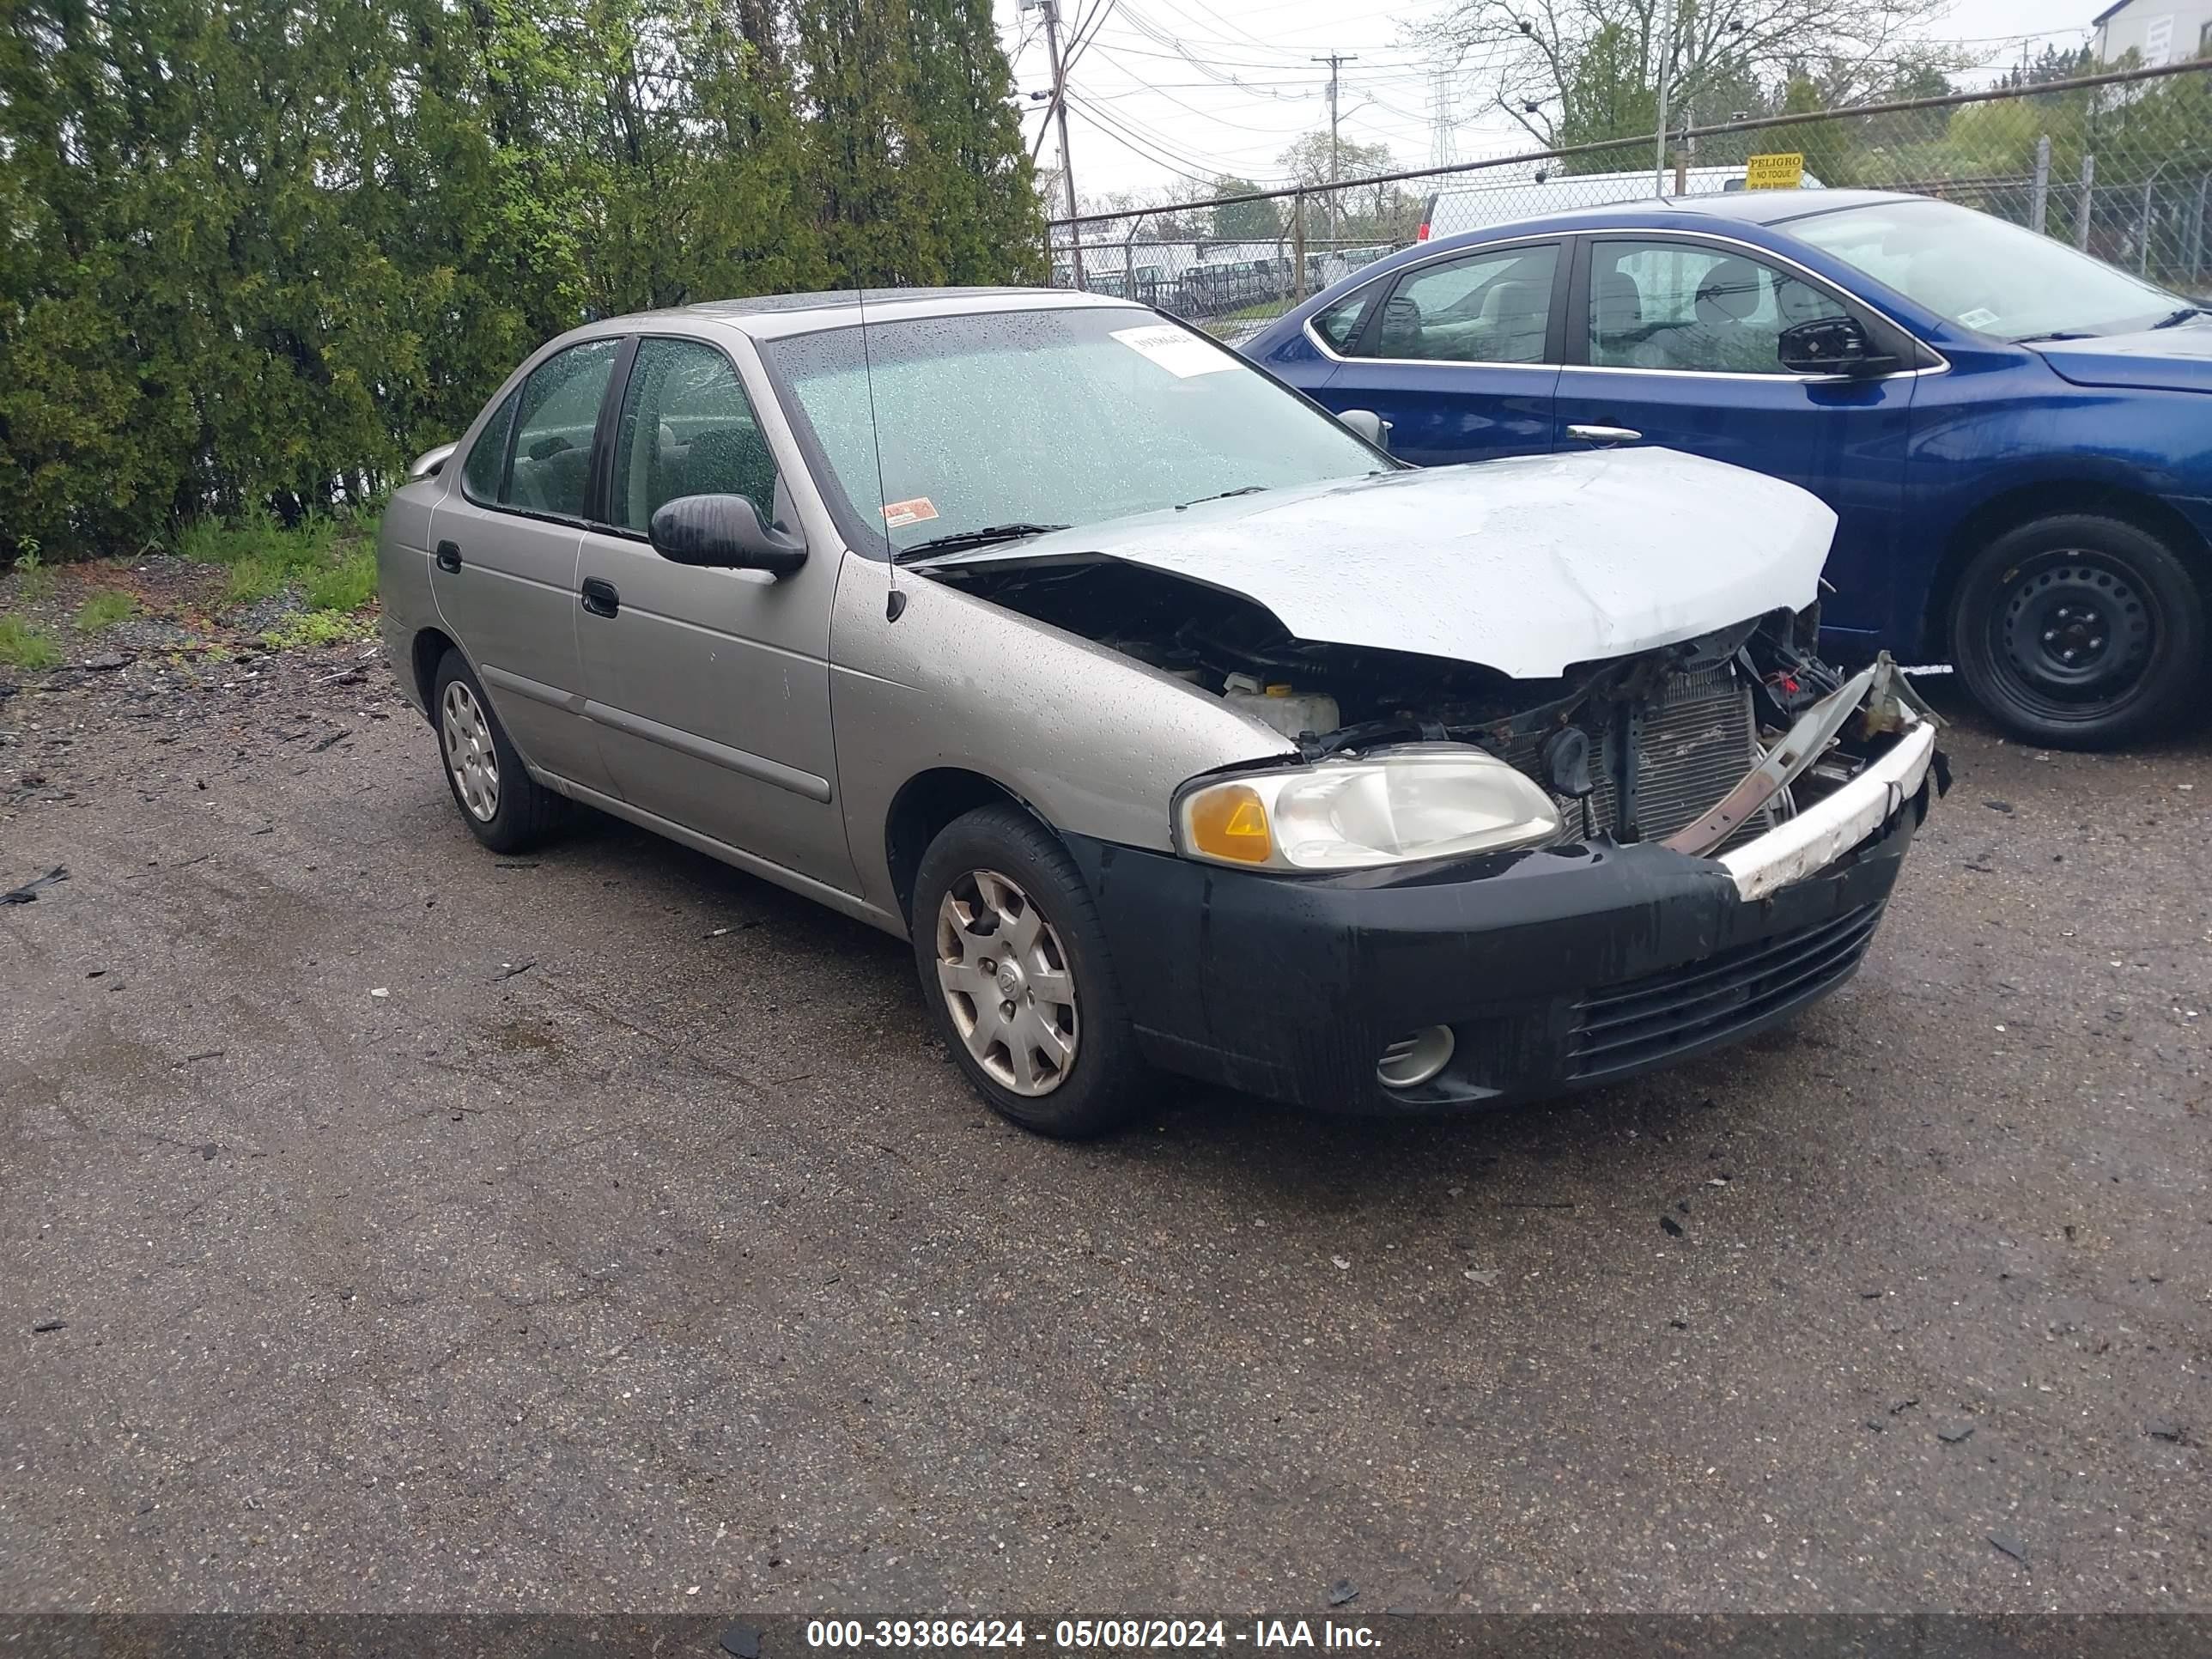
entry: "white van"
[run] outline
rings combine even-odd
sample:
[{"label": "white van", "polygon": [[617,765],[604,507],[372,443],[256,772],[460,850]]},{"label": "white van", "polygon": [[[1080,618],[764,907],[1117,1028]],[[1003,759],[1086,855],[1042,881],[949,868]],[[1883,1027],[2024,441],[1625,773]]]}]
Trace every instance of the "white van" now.
[{"label": "white van", "polygon": [[[1585,174],[1559,173],[1540,168],[1532,177],[1455,186],[1434,191],[1426,201],[1416,240],[1423,241],[1551,214],[1676,195],[1698,196],[1743,190],[1746,171],[1742,165],[1692,167],[1680,174],[1683,188],[1675,189],[1676,173],[1668,171],[1666,191],[1654,190],[1654,169]],[[1819,188],[1821,182],[1808,172],[1801,187]]]}]

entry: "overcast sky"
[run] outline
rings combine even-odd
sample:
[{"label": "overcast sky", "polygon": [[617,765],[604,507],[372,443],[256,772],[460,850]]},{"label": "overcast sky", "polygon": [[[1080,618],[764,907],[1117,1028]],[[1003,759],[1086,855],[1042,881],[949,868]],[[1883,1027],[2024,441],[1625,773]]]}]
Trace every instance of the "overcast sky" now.
[{"label": "overcast sky", "polygon": [[[1362,15],[1340,0],[1113,0],[1113,9],[1071,75],[1070,137],[1078,186],[1086,198],[1111,191],[1169,189],[1202,197],[1214,175],[1229,172],[1270,185],[1281,181],[1278,155],[1301,133],[1326,126],[1328,66],[1310,59],[1333,52],[1358,57],[1342,67],[1342,136],[1364,143],[1387,143],[1400,167],[1430,165],[1434,148],[1435,78],[1420,49],[1407,42],[1406,30],[1446,10],[1442,0],[1413,0]],[[1929,36],[1960,43],[1988,62],[2015,61],[2023,46],[2081,44],[2102,0],[1957,0]],[[1039,12],[1018,10],[1017,0],[994,0],[1021,89],[1046,91],[1050,76]],[[1451,159],[1467,161],[1522,147],[1501,116],[1484,113],[1473,88],[1461,88]],[[1069,24],[1091,0],[1059,0]],[[1043,166],[1056,163],[1055,142],[1048,135],[1038,156]],[[1024,126],[1034,142],[1042,118],[1031,113]]]}]

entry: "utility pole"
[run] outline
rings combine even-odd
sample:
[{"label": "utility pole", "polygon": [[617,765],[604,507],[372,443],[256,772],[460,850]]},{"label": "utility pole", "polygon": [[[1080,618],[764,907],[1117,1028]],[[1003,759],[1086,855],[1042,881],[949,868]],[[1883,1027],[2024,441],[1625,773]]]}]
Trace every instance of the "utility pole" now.
[{"label": "utility pole", "polygon": [[1339,112],[1340,73],[1342,64],[1358,61],[1358,56],[1332,52],[1325,56],[1315,56],[1310,61],[1327,64],[1331,70],[1328,92],[1331,149],[1329,206],[1329,240],[1334,244],[1337,235],[1339,204],[1337,185],[1340,182]]},{"label": "utility pole", "polygon": [[[1065,76],[1059,33],[1058,0],[1022,0],[1022,9],[1038,9],[1043,15],[1053,83],[1051,110],[1056,119],[1060,159],[1060,169],[1066,216],[1072,222],[1078,214],[1067,131]],[[1073,285],[1079,290],[1085,287],[1079,226],[1069,223]]]},{"label": "utility pole", "polygon": [[1657,132],[1655,146],[1655,195],[1664,197],[1668,125],[1669,116],[1670,74],[1680,13],[1673,0],[1664,0],[1668,15],[1661,40],[1657,81]]},{"label": "utility pole", "polygon": [[[1682,0],[1661,0],[1667,15],[1660,46],[1661,54],[1657,76],[1657,131],[1655,143],[1655,194],[1665,195],[1668,131],[1670,113],[1671,72],[1682,24]],[[1702,88],[1697,75],[1711,69],[1717,59],[1710,56],[1696,66],[1685,94],[1685,148],[1693,160],[1697,143],[1690,131],[1695,127],[1694,98]],[[1745,25],[1732,12],[1721,19],[1721,28],[1729,34],[1740,35]],[[1686,192],[1687,161],[1678,165],[1676,194]]]}]

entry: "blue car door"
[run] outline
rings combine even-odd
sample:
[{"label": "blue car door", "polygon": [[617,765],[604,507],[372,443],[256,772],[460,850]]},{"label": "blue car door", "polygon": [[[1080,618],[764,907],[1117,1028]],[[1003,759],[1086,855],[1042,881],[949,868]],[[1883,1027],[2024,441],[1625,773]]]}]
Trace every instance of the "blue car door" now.
[{"label": "blue car door", "polygon": [[1483,248],[1417,262],[1370,284],[1313,319],[1312,331],[1334,364],[1331,373],[1302,387],[1332,410],[1370,409],[1391,423],[1390,447],[1403,460],[1429,465],[1549,452],[1554,446],[1553,396],[1559,379],[1568,264],[1560,242],[1542,240]]},{"label": "blue car door", "polygon": [[[1844,636],[1876,632],[1884,624],[1901,528],[1916,344],[1886,319],[1785,261],[1736,243],[1684,235],[1631,234],[1589,237],[1571,289],[1566,359],[1556,401],[1561,451],[1627,443],[1663,447],[1747,467],[1801,485],[1838,513],[1838,537],[1826,570],[1823,628]],[[1792,374],[1778,359],[1780,331],[1810,319],[1855,316],[1877,348],[1898,355],[1898,372],[1852,377]]]}]

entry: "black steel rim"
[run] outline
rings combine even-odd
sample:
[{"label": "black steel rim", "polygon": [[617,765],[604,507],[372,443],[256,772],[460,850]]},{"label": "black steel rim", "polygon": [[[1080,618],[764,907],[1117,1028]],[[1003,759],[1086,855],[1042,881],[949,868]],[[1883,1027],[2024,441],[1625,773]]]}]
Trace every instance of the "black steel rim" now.
[{"label": "black steel rim", "polygon": [[2160,642],[2160,630],[2150,586],[2128,562],[2106,552],[2063,548],[2035,556],[2012,567],[2003,577],[1990,616],[1989,659],[2003,693],[2024,710],[2053,724],[2090,724],[2111,719],[2142,694]]}]

